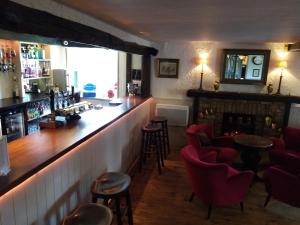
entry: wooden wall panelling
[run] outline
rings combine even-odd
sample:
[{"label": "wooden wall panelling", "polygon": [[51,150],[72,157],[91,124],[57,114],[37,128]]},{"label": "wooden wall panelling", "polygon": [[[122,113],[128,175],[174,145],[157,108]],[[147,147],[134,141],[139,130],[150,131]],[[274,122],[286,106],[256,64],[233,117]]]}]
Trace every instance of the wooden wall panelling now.
[{"label": "wooden wall panelling", "polygon": [[22,191],[15,191],[13,197],[14,212],[15,220],[15,224],[18,225],[28,225],[27,216],[27,210],[26,200],[27,202],[26,196],[26,192]]},{"label": "wooden wall panelling", "polygon": [[26,201],[27,217],[27,224],[29,225],[33,225],[38,217],[38,206],[39,204],[37,200],[37,187],[36,189],[37,181],[37,176],[33,176],[31,179],[32,184],[31,186],[28,182],[25,186]]},{"label": "wooden wall panelling", "polygon": [[128,96],[129,95],[127,87],[127,83],[130,83],[132,79],[131,73],[132,71],[132,54],[128,53],[126,55],[126,96]]},{"label": "wooden wall panelling", "polygon": [[2,197],[0,202],[1,220],[1,224],[4,225],[15,225],[15,217],[14,212],[13,197],[12,192],[11,192],[3,196]]}]

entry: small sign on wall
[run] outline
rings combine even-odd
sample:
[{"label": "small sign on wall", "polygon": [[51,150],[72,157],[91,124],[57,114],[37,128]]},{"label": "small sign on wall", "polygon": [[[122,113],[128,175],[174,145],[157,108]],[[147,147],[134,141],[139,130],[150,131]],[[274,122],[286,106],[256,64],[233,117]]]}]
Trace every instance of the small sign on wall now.
[{"label": "small sign on wall", "polygon": [[180,59],[174,59],[158,58],[157,61],[157,76],[163,78],[178,78],[179,60]]}]

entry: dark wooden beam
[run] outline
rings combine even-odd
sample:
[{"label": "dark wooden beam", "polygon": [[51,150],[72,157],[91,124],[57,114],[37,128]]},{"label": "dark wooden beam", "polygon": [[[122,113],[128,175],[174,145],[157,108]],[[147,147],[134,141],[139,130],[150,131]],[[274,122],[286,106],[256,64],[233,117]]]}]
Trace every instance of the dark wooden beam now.
[{"label": "dark wooden beam", "polygon": [[[126,55],[126,85],[131,82],[132,78],[131,73],[132,75],[132,54],[128,53]],[[126,87],[126,96],[128,96],[129,95],[128,90]]]},{"label": "dark wooden beam", "polygon": [[47,12],[38,10],[24,6],[8,0],[0,0],[0,6],[1,10],[0,17],[0,28],[6,30],[14,32],[36,35],[63,40],[68,40],[80,43],[86,44],[118,50],[143,55],[155,55],[158,53],[157,49],[145,46],[142,46],[135,43],[127,42],[106,32],[75,22],[53,15]]},{"label": "dark wooden beam", "polygon": [[151,94],[151,89],[150,91],[151,83],[151,58],[148,54],[148,56],[143,56],[142,63],[142,96],[145,97],[149,97]]}]

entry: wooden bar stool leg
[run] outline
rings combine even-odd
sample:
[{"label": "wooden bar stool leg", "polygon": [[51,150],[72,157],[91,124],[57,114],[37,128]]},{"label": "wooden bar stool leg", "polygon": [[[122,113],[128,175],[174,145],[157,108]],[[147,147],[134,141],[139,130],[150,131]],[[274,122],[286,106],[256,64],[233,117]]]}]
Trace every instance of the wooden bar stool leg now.
[{"label": "wooden bar stool leg", "polygon": [[170,153],[170,144],[169,139],[168,128],[167,121],[165,121],[164,124],[166,136],[167,143],[168,153]]},{"label": "wooden bar stool leg", "polygon": [[97,203],[97,197],[92,196],[92,203]]},{"label": "wooden bar stool leg", "polygon": [[159,149],[160,147],[156,145],[155,148],[157,161],[159,174],[161,174],[161,167],[160,163],[161,157],[160,150]]},{"label": "wooden bar stool leg", "polygon": [[148,146],[149,148],[147,150],[147,157],[149,158],[151,157],[151,153],[152,153],[154,148],[155,138],[153,133],[149,133],[149,137],[148,142],[149,140]]},{"label": "wooden bar stool leg", "polygon": [[145,135],[143,131],[142,133],[142,138],[140,150],[140,166],[139,171],[141,172],[144,159],[145,155],[144,157],[145,145]]},{"label": "wooden bar stool leg", "polygon": [[157,147],[159,152],[160,157],[162,166],[164,167],[164,156],[162,147],[161,138],[160,132],[156,132]]},{"label": "wooden bar stool leg", "polygon": [[121,209],[120,204],[121,206],[120,199],[118,196],[115,200],[116,200],[116,208],[117,222],[118,225],[122,225],[122,220]]},{"label": "wooden bar stool leg", "polygon": [[164,123],[161,123],[161,140],[163,148],[163,150],[164,158],[167,159],[167,149],[166,144],[167,146],[166,139],[166,135],[164,127]]},{"label": "wooden bar stool leg", "polygon": [[104,199],[103,202],[104,205],[108,206],[108,200],[110,199]]},{"label": "wooden bar stool leg", "polygon": [[133,225],[133,219],[132,212],[131,199],[129,191],[126,196],[127,208],[128,223],[129,225]]}]

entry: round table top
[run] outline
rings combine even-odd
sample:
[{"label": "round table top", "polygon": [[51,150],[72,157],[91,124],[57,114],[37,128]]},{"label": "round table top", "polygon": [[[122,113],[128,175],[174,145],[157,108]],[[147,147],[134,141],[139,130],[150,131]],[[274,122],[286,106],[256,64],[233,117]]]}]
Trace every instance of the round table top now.
[{"label": "round table top", "polygon": [[266,149],[273,146],[273,142],[268,138],[262,137],[257,135],[253,135],[241,134],[243,135],[238,135],[234,137],[234,142],[242,146],[259,149]]}]

